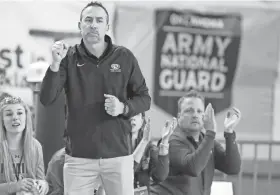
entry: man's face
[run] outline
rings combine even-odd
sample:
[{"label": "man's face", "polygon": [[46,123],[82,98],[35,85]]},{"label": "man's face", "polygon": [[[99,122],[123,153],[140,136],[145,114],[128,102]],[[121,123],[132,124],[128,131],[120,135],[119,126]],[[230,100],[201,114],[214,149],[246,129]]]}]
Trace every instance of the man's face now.
[{"label": "man's face", "polygon": [[199,98],[193,97],[190,98],[185,98],[182,103],[181,106],[181,110],[179,114],[178,112],[178,120],[179,126],[183,129],[190,131],[200,131],[203,127],[204,108],[204,104],[202,100]]},{"label": "man's face", "polygon": [[105,11],[100,7],[96,6],[90,6],[85,9],[82,13],[82,17],[80,23],[79,21],[79,26],[84,41],[88,43],[95,44],[105,40],[104,39],[105,34],[109,27],[107,23],[107,15]]}]

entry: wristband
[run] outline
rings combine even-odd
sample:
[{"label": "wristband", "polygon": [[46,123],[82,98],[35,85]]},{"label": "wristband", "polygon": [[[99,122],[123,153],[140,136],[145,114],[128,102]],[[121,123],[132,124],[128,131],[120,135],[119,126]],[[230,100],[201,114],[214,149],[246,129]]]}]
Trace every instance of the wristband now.
[{"label": "wristband", "polygon": [[123,115],[127,115],[129,111],[129,108],[127,104],[126,103],[122,103],[124,104]]},{"label": "wristband", "polygon": [[169,144],[166,144],[160,143],[160,147],[161,147],[168,150],[169,148]]},{"label": "wristband", "polygon": [[169,145],[166,145],[161,143],[159,147],[160,147],[159,151],[159,155],[167,155],[169,152]]}]

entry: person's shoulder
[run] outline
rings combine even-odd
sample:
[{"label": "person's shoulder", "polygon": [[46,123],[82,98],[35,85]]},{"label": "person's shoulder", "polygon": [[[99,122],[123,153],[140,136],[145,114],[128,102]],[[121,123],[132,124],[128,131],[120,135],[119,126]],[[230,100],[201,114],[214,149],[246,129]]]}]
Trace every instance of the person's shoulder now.
[{"label": "person's shoulder", "polygon": [[192,144],[190,142],[185,135],[181,129],[177,127],[171,136],[170,135],[169,143],[173,144],[177,144],[175,145],[179,144],[188,145]]},{"label": "person's shoulder", "polygon": [[61,181],[63,177],[63,168],[65,161],[65,148],[63,148],[59,150],[53,155],[48,164],[47,173],[47,179],[51,173],[55,178],[56,176],[58,180]]},{"label": "person's shoulder", "polygon": [[64,162],[66,151],[65,153],[65,148],[61,148],[61,149],[55,152],[51,158],[50,163],[62,162],[60,164]]},{"label": "person's shoulder", "polygon": [[113,45],[114,51],[118,53],[118,54],[122,54],[127,56],[125,57],[131,57],[133,56],[134,58],[134,55],[132,51],[126,47],[125,46],[117,45]]},{"label": "person's shoulder", "polygon": [[54,157],[59,157],[60,159],[60,157],[65,155],[66,154],[65,147],[62,148],[54,153],[53,157],[56,158]]},{"label": "person's shoulder", "polygon": [[75,55],[78,51],[79,44],[74,44],[76,45],[69,46],[67,53],[68,57]]},{"label": "person's shoulder", "polygon": [[37,148],[42,148],[42,146],[40,142],[35,138],[32,139],[34,147]]},{"label": "person's shoulder", "polygon": [[170,137],[170,141],[173,140],[182,140],[183,138],[182,130],[181,129],[177,127],[174,131]]},{"label": "person's shoulder", "polygon": [[35,138],[33,138],[32,141],[32,145],[37,156],[38,155],[43,154],[43,151],[41,143]]}]

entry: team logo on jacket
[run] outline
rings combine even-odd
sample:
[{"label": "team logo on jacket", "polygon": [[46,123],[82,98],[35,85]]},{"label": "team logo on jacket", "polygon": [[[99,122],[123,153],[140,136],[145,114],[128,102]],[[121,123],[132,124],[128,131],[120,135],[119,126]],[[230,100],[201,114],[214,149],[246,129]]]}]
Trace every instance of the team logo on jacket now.
[{"label": "team logo on jacket", "polygon": [[121,72],[121,69],[119,64],[112,64],[111,67],[110,71],[113,72]]}]

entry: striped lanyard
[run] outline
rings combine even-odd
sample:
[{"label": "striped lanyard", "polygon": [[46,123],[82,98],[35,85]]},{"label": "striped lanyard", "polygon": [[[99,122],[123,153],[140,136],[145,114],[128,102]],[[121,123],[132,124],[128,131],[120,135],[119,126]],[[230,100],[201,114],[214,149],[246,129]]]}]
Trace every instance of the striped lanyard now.
[{"label": "striped lanyard", "polygon": [[14,162],[13,157],[10,151],[9,151],[11,159],[12,159],[13,170],[17,180],[18,182],[20,178],[19,179],[21,165],[23,158],[23,153],[24,155],[23,151],[21,157],[18,168],[18,170],[15,163]]}]

